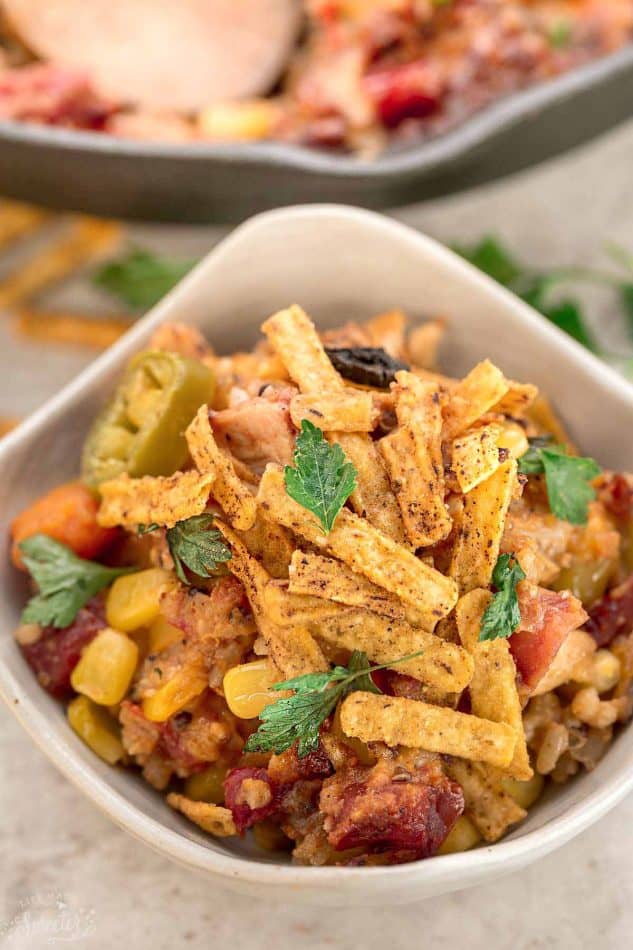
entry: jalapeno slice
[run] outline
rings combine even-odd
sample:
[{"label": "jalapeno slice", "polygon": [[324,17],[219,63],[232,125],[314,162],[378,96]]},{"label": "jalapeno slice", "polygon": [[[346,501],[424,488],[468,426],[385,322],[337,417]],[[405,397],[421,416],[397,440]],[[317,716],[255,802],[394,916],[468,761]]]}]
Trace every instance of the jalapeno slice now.
[{"label": "jalapeno slice", "polygon": [[87,484],[95,486],[124,472],[135,478],[145,475],[169,475],[183,467],[188,457],[184,431],[200,406],[213,398],[215,382],[213,372],[203,364],[177,354],[165,351],[146,351],[138,354],[131,360],[113,398],[97,418],[85,442],[82,457],[82,477]]}]

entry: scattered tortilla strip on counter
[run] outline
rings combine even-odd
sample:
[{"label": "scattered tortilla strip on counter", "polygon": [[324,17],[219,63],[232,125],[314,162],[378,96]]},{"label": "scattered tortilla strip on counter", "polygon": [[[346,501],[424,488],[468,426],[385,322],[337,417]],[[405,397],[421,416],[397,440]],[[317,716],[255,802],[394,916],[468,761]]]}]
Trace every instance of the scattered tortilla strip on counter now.
[{"label": "scattered tortilla strip on counter", "polygon": [[258,501],[266,514],[308,541],[341,560],[376,584],[396,595],[419,612],[421,624],[431,631],[438,621],[449,613],[457,601],[457,588],[454,581],[424,563],[408,550],[390,539],[363,519],[346,509],[342,509],[330,533],[324,535],[315,517],[286,494],[283,471],[270,464],[265,471],[259,486]]},{"label": "scattered tortilla strip on counter", "polygon": [[444,413],[444,440],[450,441],[471,427],[478,419],[497,405],[510,389],[510,384],[501,371],[489,360],[484,360],[472,369],[451,391]]},{"label": "scattered tortilla strip on counter", "polygon": [[7,200],[3,200],[0,204],[0,248],[6,247],[39,229],[51,215],[40,207]]},{"label": "scattered tortilla strip on counter", "polygon": [[463,648],[403,622],[393,621],[362,610],[350,609],[309,625],[312,632],[333,645],[349,650],[364,651],[373,662],[389,665],[398,658],[421,651],[421,655],[399,663],[393,663],[393,670],[411,676],[425,684],[446,693],[460,692],[468,685],[472,677],[474,666],[472,658]]},{"label": "scattered tortilla strip on counter", "polygon": [[325,392],[318,395],[296,395],[290,403],[290,412],[293,423],[299,430],[302,419],[307,419],[324,431],[347,432],[371,432],[376,425],[378,414],[371,393],[348,389],[343,392],[329,393]]},{"label": "scattered tortilla strip on counter", "polygon": [[121,227],[114,222],[87,218],[79,218],[71,224],[70,229],[55,241],[37,252],[27,263],[23,264],[0,282],[0,309],[7,309],[28,299],[52,285],[66,279],[77,270],[114,249],[121,236]]},{"label": "scattered tortilla strip on counter", "polygon": [[451,447],[451,470],[457,482],[460,491],[465,494],[487,479],[499,466],[501,462],[498,440],[502,437],[503,430],[500,425],[490,424],[468,431],[454,440]]},{"label": "scattered tortilla strip on counter", "polygon": [[281,626],[273,621],[266,606],[264,592],[271,580],[270,576],[259,562],[249,552],[237,534],[221,521],[217,521],[216,526],[221,532],[231,548],[232,556],[227,565],[232,573],[242,582],[259,630],[268,648],[270,661],[280,673],[280,679],[290,678],[312,672],[326,671],[329,665],[317,643],[307,629],[297,626]]},{"label": "scattered tortilla strip on counter", "polygon": [[499,553],[507,512],[517,484],[517,462],[513,459],[508,459],[497,468],[495,472],[464,496],[463,511],[459,514],[457,534],[448,574],[457,582],[461,594],[477,588],[490,586],[492,575]]},{"label": "scattered tortilla strip on counter", "polygon": [[345,734],[366,742],[381,741],[392,747],[403,746],[449,755],[506,768],[512,760],[517,739],[515,731],[508,725],[478,718],[472,715],[406,698],[381,695],[358,691],[350,694],[342,703],[340,715],[341,726]]},{"label": "scattered tortilla strip on counter", "polygon": [[230,809],[214,804],[190,799],[183,795],[175,793],[169,793],[166,800],[171,807],[180,812],[206,832],[218,837],[227,837],[237,835],[237,830]]},{"label": "scattered tortilla strip on counter", "polygon": [[254,526],[257,514],[257,504],[253,495],[238,477],[231,461],[217,445],[210,425],[208,406],[202,405],[185,432],[186,441],[193,461],[198,471],[202,473],[212,473],[214,477],[213,497],[224,511],[229,522],[235,529],[248,530]]},{"label": "scattered tortilla strip on counter", "polygon": [[140,525],[156,524],[166,527],[173,527],[177,522],[202,513],[205,509],[215,478],[213,473],[200,473],[196,471],[177,472],[170,476],[145,476],[141,478],[131,478],[127,473],[100,484],[101,504],[97,514],[97,522],[104,527],[122,526],[133,530]]},{"label": "scattered tortilla strip on counter", "polygon": [[527,813],[502,787],[498,776],[493,769],[480,764],[454,758],[446,765],[446,770],[450,777],[461,786],[464,795],[466,812],[486,841],[493,842],[499,839],[510,826],[524,819]]},{"label": "scattered tortilla strip on counter", "polygon": [[15,326],[18,333],[29,338],[49,342],[90,347],[96,349],[106,349],[122,336],[132,326],[132,321],[125,317],[95,317],[77,313],[52,312],[21,308],[16,313]]},{"label": "scattered tortilla strip on counter", "polygon": [[387,467],[392,487],[400,508],[407,535],[413,547],[430,546],[444,539],[450,534],[452,523],[444,501],[445,491],[444,468],[441,442],[442,418],[440,392],[434,384],[424,382],[409,372],[397,372],[395,385],[396,411],[400,427],[380,441],[380,448]]},{"label": "scattered tortilla strip on counter", "polygon": [[397,596],[372,583],[363,576],[339,561],[296,549],[292,556],[289,573],[289,592],[296,594],[310,595],[353,607],[363,608],[393,619],[405,620],[405,607]]}]

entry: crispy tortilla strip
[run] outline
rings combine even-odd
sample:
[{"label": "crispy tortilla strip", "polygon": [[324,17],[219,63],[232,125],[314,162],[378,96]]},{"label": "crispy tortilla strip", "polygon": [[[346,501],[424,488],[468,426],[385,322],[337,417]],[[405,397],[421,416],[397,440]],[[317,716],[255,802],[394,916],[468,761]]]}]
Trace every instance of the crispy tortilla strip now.
[{"label": "crispy tortilla strip", "polygon": [[528,780],[532,775],[524,734],[521,706],[516,684],[516,670],[507,640],[479,641],[482,616],[491,601],[492,593],[483,589],[476,589],[461,597],[455,609],[455,616],[461,644],[473,655],[475,671],[469,687],[472,711],[478,717],[509,724],[517,733],[517,743],[512,761],[507,770],[512,777],[521,780]]},{"label": "crispy tortilla strip", "polygon": [[[290,376],[298,385],[302,393],[319,396],[324,393],[348,392],[344,382],[330,361],[312,322],[301,308],[293,306],[274,315],[263,324],[262,329],[281,358]],[[396,541],[404,542],[405,535],[399,508],[390,486],[388,477],[375,444],[365,433],[341,433],[330,435],[330,441],[338,442],[357,472],[357,486],[350,499],[354,510]]]},{"label": "crispy tortilla strip", "polygon": [[187,444],[193,461],[199,472],[214,474],[214,485],[213,492],[214,498],[222,508],[232,526],[240,530],[249,530],[255,523],[257,512],[257,504],[253,495],[237,476],[231,461],[220,449],[217,445],[211,429],[208,406],[202,405],[185,432]]},{"label": "crispy tortilla strip", "polygon": [[465,494],[469,492],[487,478],[498,468],[501,461],[498,440],[502,437],[503,431],[501,425],[489,424],[469,431],[454,440],[451,447],[451,468],[461,492]]},{"label": "crispy tortilla strip", "polygon": [[363,328],[369,336],[371,342],[371,346],[383,348],[389,354],[397,359],[402,357],[404,349],[407,317],[400,309],[394,309],[376,315],[363,323]]},{"label": "crispy tortilla strip", "polygon": [[438,350],[446,328],[443,320],[430,320],[410,330],[407,341],[407,351],[411,362],[416,369],[434,370],[438,362]]},{"label": "crispy tortilla strip", "polygon": [[294,545],[290,533],[280,525],[264,517],[263,513],[258,508],[255,523],[248,531],[237,531],[239,536],[250,553],[260,561],[268,573],[275,579],[288,579],[289,573],[289,568],[294,549]]},{"label": "crispy tortilla strip", "polygon": [[444,412],[444,440],[451,441],[470,427],[483,415],[497,405],[509,390],[510,384],[501,371],[487,359],[475,366],[458,384],[452,391]]},{"label": "crispy tortilla strip", "polygon": [[180,812],[206,832],[217,837],[228,837],[238,834],[230,809],[202,801],[196,801],[176,793],[169,793],[166,800],[171,807]]},{"label": "crispy tortilla strip", "polygon": [[523,416],[535,400],[538,395],[538,389],[535,385],[519,383],[514,381],[509,381],[509,388],[507,392],[492,409],[493,412],[516,417]]},{"label": "crispy tortilla strip", "polygon": [[474,651],[475,671],[469,687],[470,692],[472,713],[480,718],[507,724],[516,732],[517,740],[512,761],[507,768],[508,773],[514,778],[521,781],[530,779],[533,774],[529,759],[523,727],[521,705],[516,684],[516,669],[507,640],[502,639],[478,643]]},{"label": "crispy tortilla strip", "polygon": [[196,471],[177,472],[170,476],[131,478],[126,474],[100,484],[101,503],[97,516],[98,523],[103,527],[119,526],[134,529],[139,525],[156,524],[171,528],[177,522],[202,513],[205,509],[215,477],[213,473],[202,474]]},{"label": "crispy tortilla strip", "polygon": [[377,586],[341,562],[314,554],[295,550],[292,556],[289,574],[289,591],[294,594],[301,594],[332,601],[353,607],[362,608],[393,619],[405,620],[405,609],[398,597]]},{"label": "crispy tortilla strip", "polygon": [[327,356],[313,324],[305,312],[296,304],[287,309],[280,311],[269,318],[261,327],[275,351],[279,354],[289,375],[303,393],[314,394],[331,391],[341,391],[345,388],[343,381]]},{"label": "crispy tortilla strip", "polygon": [[324,535],[315,517],[286,494],[282,470],[270,464],[265,471],[259,486],[258,501],[266,514],[308,541],[338,558],[379,586],[393,593],[419,611],[422,624],[431,631],[438,620],[449,613],[458,598],[455,582],[425,564],[409,551],[391,540],[363,519],[346,509],[342,509],[330,533]]},{"label": "crispy tortilla strip", "polygon": [[457,582],[461,594],[479,587],[487,587],[491,584],[492,573],[498,557],[507,513],[517,482],[517,462],[513,459],[508,459],[488,478],[464,496],[464,506],[459,518],[457,535],[448,574]]},{"label": "crispy tortilla strip", "polygon": [[440,393],[435,384],[423,382],[409,372],[397,372],[396,377],[396,412],[400,427],[379,442],[380,447],[401,512],[407,535],[414,548],[430,546],[444,539],[450,534],[452,523],[444,502],[445,486],[441,441],[442,419]]},{"label": "crispy tortilla strip", "polygon": [[120,240],[121,230],[119,225],[111,221],[81,218],[73,223],[70,229],[54,243],[39,251],[26,263],[22,265],[0,283],[0,309],[7,309],[30,298],[48,287],[65,279],[78,269],[111,251]]},{"label": "crispy tortilla strip", "polygon": [[380,740],[393,747],[398,745],[456,756],[505,768],[512,759],[517,737],[515,731],[509,726],[458,712],[446,707],[439,707],[407,698],[387,696],[358,691],[349,695],[341,705],[340,721],[344,733],[367,742]]},{"label": "crispy tortilla strip", "polygon": [[338,442],[347,458],[355,467],[357,474],[357,487],[350,497],[350,501],[355,512],[388,537],[399,544],[408,544],[399,504],[393,492],[387,472],[376,444],[365,434],[338,433],[329,435],[329,441]]},{"label": "crispy tortilla strip", "polygon": [[283,626],[299,626],[318,625],[321,621],[326,621],[347,609],[344,605],[307,595],[296,594],[289,592],[287,581],[271,581],[266,586],[263,592],[263,603],[267,614],[273,622]]},{"label": "crispy tortilla strip", "polygon": [[212,359],[215,354],[200,330],[195,327],[176,322],[162,323],[153,333],[148,344],[148,349],[170,351],[195,360]]},{"label": "crispy tortilla strip", "polygon": [[564,426],[554,410],[549,400],[546,396],[539,394],[527,411],[527,416],[538,428],[542,433],[552,435],[557,443],[566,446],[569,454],[577,454],[577,448],[571,439]]},{"label": "crispy tortilla strip", "polygon": [[124,317],[95,317],[83,314],[52,312],[21,308],[16,315],[15,326],[18,333],[29,338],[49,342],[90,347],[97,349],[106,349],[120,338],[132,324],[131,319]]},{"label": "crispy tortilla strip", "polygon": [[390,665],[396,659],[420,651],[424,651],[421,656],[392,665],[396,671],[410,676],[445,693],[462,691],[468,684],[472,676],[474,665],[471,657],[463,648],[401,621],[392,621],[387,618],[356,609],[349,609],[309,625],[312,632],[333,645],[350,650],[361,650],[377,663]]},{"label": "crispy tortilla strip", "polygon": [[462,788],[465,800],[466,812],[486,840],[492,842],[498,840],[510,826],[524,819],[527,814],[500,785],[499,778],[494,769],[476,763],[454,759],[446,765],[446,771]]},{"label": "crispy tortilla strip", "polygon": [[296,395],[290,403],[290,412],[293,423],[299,430],[302,419],[307,419],[324,431],[349,432],[371,432],[377,423],[378,414],[370,393],[350,389],[343,392],[329,393],[325,392],[319,395]]},{"label": "crispy tortilla strip", "polygon": [[243,584],[259,630],[268,648],[270,660],[280,673],[282,678],[290,678],[307,673],[327,670],[329,665],[320,648],[307,629],[296,626],[282,626],[274,623],[268,613],[264,599],[264,592],[271,579],[260,563],[250,554],[238,535],[223,523],[218,521],[216,525],[232,548],[232,557],[228,564],[229,569]]},{"label": "crispy tortilla strip", "polygon": [[6,200],[0,204],[0,248],[6,247],[23,237],[38,229],[51,215],[39,207]]}]

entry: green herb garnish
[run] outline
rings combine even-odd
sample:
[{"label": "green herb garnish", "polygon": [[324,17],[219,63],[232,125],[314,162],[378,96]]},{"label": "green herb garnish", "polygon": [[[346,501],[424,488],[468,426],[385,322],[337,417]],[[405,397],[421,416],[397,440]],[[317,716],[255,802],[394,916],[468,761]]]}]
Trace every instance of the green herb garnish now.
[{"label": "green herb garnish", "polygon": [[541,439],[533,439],[527,452],[519,461],[519,471],[526,475],[544,474],[550,509],[556,517],[576,525],[585,525],[588,517],[588,505],[596,496],[595,488],[589,483],[600,474],[601,469],[596,461],[587,457],[578,457],[568,455],[564,446],[553,444]]},{"label": "green herb garnish", "polygon": [[245,751],[257,751],[281,753],[298,742],[298,757],[302,758],[318,748],[320,726],[334,710],[338,702],[355,689],[377,693],[381,692],[371,678],[371,673],[419,656],[423,651],[414,653],[387,664],[370,666],[367,656],[359,651],[353,651],[347,667],[337,666],[327,672],[307,674],[276,684],[271,688],[276,691],[294,690],[294,696],[284,698],[265,707],[260,716],[261,724],[258,730],[249,737],[244,747]]},{"label": "green herb garnish", "polygon": [[342,448],[337,444],[330,445],[320,429],[304,418],[297,439],[293,458],[295,467],[286,466],[284,473],[286,491],[289,496],[317,517],[325,534],[329,533],[342,507],[356,487],[356,470],[352,463],[346,460]]},{"label": "green herb garnish", "polygon": [[22,613],[21,622],[61,628],[66,627],[72,623],[80,610],[94,596],[118,577],[136,570],[136,568],[108,568],[96,562],[78,557],[69,547],[43,534],[36,534],[21,542],[19,546],[24,563],[38,587],[38,592],[30,599]]},{"label": "green herb garnish", "polygon": [[552,25],[548,32],[548,39],[552,48],[557,49],[565,48],[570,43],[573,32],[571,23],[567,20],[561,19]]},{"label": "green herb garnish", "polygon": [[[221,532],[216,529],[209,529],[214,519],[213,515],[206,512],[178,522],[171,528],[166,529],[166,539],[174,564],[176,574],[183,583],[189,583],[183,567],[186,567],[198,577],[209,578],[219,565],[230,560],[232,555],[230,549],[225,543]],[[137,526],[137,534],[142,535],[158,530],[160,526],[155,524]]]},{"label": "green herb garnish", "polygon": [[190,271],[197,261],[175,261],[159,257],[146,250],[135,248],[121,258],[106,263],[97,270],[93,277],[94,284],[133,308],[143,310],[151,308]]},{"label": "green herb garnish", "polygon": [[575,284],[587,284],[609,288],[616,293],[629,335],[633,340],[633,254],[615,243],[607,245],[606,250],[621,272],[581,267],[562,267],[535,271],[516,259],[498,238],[487,236],[473,245],[454,245],[453,249],[472,264],[502,285],[515,293],[554,324],[588,349],[613,362],[621,361],[620,354],[610,353],[601,350],[588,324],[582,302],[576,296],[560,296],[560,287]]},{"label": "green herb garnish", "polygon": [[498,559],[492,575],[492,583],[496,590],[490,603],[483,615],[480,630],[479,640],[484,641],[510,637],[519,626],[521,618],[516,588],[519,582],[525,579],[526,575],[513,554],[501,554]]}]

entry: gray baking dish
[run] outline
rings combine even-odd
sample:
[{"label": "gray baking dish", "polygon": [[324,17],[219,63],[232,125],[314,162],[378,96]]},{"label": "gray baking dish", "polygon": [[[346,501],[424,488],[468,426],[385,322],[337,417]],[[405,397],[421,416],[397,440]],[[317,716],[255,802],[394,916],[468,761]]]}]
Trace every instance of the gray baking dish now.
[{"label": "gray baking dish", "polygon": [[128,141],[100,134],[11,122],[0,122],[0,194],[55,207],[115,217],[187,222],[235,222],[256,211],[297,202],[336,201],[376,208],[400,205],[462,190],[513,173],[580,144],[633,116],[633,47],[633,43],[621,50],[541,84],[501,99],[446,133],[422,143],[388,151],[371,161],[283,144],[181,145]]}]

